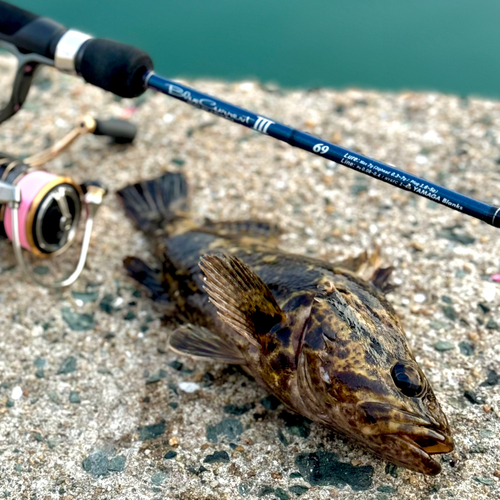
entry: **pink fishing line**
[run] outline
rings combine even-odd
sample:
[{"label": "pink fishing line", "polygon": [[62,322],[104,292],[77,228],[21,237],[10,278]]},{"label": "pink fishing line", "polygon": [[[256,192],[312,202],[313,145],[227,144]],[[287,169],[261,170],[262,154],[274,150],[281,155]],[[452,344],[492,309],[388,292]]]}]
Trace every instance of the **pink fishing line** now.
[{"label": "pink fishing line", "polygon": [[[22,200],[19,209],[18,218],[19,216],[19,225],[20,239],[22,247],[28,250],[32,250],[28,241],[26,233],[26,226],[27,216],[32,203],[36,196],[45,185],[53,180],[56,176],[47,172],[41,171],[34,171],[23,177],[17,184],[20,187],[22,195]],[[9,207],[5,207],[4,226],[8,237],[12,241],[11,211]]]}]

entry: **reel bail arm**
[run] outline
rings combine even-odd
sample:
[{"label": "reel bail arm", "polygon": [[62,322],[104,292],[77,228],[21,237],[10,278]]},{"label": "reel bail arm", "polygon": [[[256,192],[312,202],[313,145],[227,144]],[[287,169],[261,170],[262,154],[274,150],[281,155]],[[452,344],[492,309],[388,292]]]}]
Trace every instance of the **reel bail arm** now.
[{"label": "reel bail arm", "polygon": [[118,119],[101,120],[88,116],[84,116],[74,128],[67,134],[50,147],[40,152],[25,159],[24,162],[32,167],[39,167],[56,157],[69,147],[80,137],[86,134],[90,134],[110,137],[116,144],[127,144],[132,143],[137,132],[137,127],[133,124],[124,120]]}]

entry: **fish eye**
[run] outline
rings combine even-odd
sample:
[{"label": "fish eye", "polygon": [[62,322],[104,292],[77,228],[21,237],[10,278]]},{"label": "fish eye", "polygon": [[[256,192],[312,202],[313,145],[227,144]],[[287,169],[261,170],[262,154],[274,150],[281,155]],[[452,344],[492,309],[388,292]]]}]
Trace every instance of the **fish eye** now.
[{"label": "fish eye", "polygon": [[424,389],[424,385],[422,377],[418,370],[414,366],[400,362],[399,362],[394,365],[391,374],[395,384],[403,394],[409,397],[417,397],[421,395]]}]

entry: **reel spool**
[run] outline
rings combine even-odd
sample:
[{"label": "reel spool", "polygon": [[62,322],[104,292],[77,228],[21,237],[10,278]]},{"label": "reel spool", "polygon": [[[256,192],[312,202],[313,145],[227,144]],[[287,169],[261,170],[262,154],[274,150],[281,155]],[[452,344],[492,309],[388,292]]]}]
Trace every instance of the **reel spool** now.
[{"label": "reel spool", "polygon": [[[23,163],[18,163],[8,171],[17,177],[13,183],[0,180],[0,200],[3,219],[2,228],[7,238],[11,240],[18,263],[30,279],[43,286],[53,288],[59,288],[71,285],[80,275],[84,267],[88,251],[95,213],[100,205],[106,192],[100,185],[80,186],[70,178],[58,176],[41,170],[35,170]],[[80,255],[76,268],[66,279],[48,284],[42,281],[29,269],[22,252],[23,248],[38,257],[50,257],[62,254],[69,248],[75,239],[82,212],[85,212],[86,223]],[[7,170],[4,163],[0,167],[3,178]]]},{"label": "reel spool", "polygon": [[[71,244],[75,237],[82,210],[83,189],[70,178],[57,176],[41,170],[32,171],[26,164],[16,162],[7,175],[5,181],[10,184],[17,185],[21,191],[22,197],[18,210],[20,245],[38,257],[56,256],[64,252]],[[0,215],[6,235],[13,242],[12,209],[8,206],[4,206]],[[4,180],[6,167],[4,163],[0,168],[0,179]]]}]

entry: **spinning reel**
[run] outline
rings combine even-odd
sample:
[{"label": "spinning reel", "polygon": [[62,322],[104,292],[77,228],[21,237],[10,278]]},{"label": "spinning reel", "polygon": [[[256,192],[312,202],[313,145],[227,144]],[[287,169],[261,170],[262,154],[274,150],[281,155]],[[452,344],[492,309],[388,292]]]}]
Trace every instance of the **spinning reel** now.
[{"label": "spinning reel", "polygon": [[[106,189],[96,181],[79,184],[69,177],[55,175],[38,168],[57,156],[83,134],[106,135],[121,143],[131,143],[136,135],[136,128],[133,124],[120,120],[101,121],[86,116],[75,128],[62,139],[48,149],[23,160],[0,153],[0,233],[12,241],[16,260],[30,279],[43,286],[54,288],[69,286],[76,280],[83,270],[87,256],[95,215],[106,193]],[[41,258],[57,256],[65,252],[75,240],[81,218],[85,219],[85,226],[80,254],[76,268],[67,278],[49,284],[39,279],[29,268],[24,257],[22,249],[27,250],[35,256]]]}]

